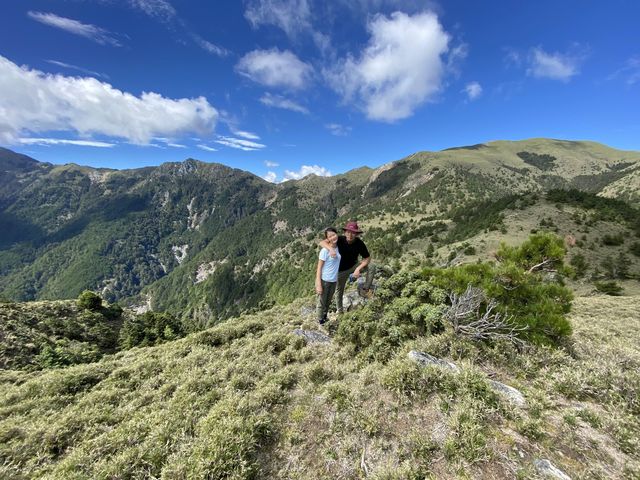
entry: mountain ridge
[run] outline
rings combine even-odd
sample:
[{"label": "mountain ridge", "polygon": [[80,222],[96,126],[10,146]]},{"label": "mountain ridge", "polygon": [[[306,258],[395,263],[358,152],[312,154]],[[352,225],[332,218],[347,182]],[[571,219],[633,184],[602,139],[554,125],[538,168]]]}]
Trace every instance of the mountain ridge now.
[{"label": "mountain ridge", "polygon": [[[456,227],[456,211],[490,207],[503,209],[498,200],[512,196],[543,195],[552,188],[573,188],[640,206],[640,152],[619,151],[598,143],[532,139],[513,142],[499,141],[438,152],[419,152],[373,169],[365,166],[331,177],[311,176],[274,185],[249,172],[219,164],[190,159],[137,169],[119,170],[67,165],[38,168],[24,178],[0,176],[0,228],[11,233],[0,242],[0,294],[16,300],[72,298],[87,288],[101,292],[107,299],[214,319],[236,315],[244,310],[289,301],[311,288],[308,272],[313,261],[318,232],[331,223],[338,226],[349,218],[357,218],[367,229],[366,237],[378,261],[391,262],[398,251],[403,262],[417,256],[424,261],[444,261],[461,243],[464,229]],[[436,223],[444,222],[447,239],[457,234],[455,246],[432,232]],[[476,228],[468,239],[480,250],[486,235]],[[508,227],[497,212],[483,229]],[[535,228],[544,219],[537,212],[525,228]],[[565,226],[569,234],[583,228],[571,220]],[[429,249],[434,250],[434,258],[422,256]],[[609,255],[623,254],[619,248]]]}]

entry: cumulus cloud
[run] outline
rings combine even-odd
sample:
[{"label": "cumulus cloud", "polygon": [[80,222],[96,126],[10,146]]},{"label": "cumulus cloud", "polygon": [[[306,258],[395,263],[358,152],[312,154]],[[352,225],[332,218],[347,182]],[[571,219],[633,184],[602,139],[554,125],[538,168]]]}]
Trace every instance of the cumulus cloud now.
[{"label": "cumulus cloud", "polygon": [[253,0],[249,4],[245,12],[245,17],[254,28],[264,25],[272,25],[281,29],[291,38],[295,38],[300,32],[311,29],[310,16],[311,18],[311,12],[309,4],[307,0]]},{"label": "cumulus cloud", "polygon": [[240,60],[236,66],[236,71],[240,74],[258,83],[271,87],[282,87],[296,89],[301,89],[306,87],[311,78],[313,70],[311,66],[299,60],[297,56],[288,50],[282,52],[276,48],[269,50],[255,50],[247,54]]},{"label": "cumulus cloud", "polygon": [[529,68],[526,70],[528,75],[538,78],[546,78],[555,80],[568,81],[574,76],[579,73],[579,67],[584,55],[576,54],[563,54],[558,52],[548,53],[540,48],[533,48],[529,57]]},{"label": "cumulus cloud", "polygon": [[99,44],[104,45],[123,46],[114,36],[111,32],[102,28],[89,24],[85,24],[75,20],[58,16],[52,13],[35,12],[29,11],[27,15],[32,19],[46,25],[63,30],[69,33],[84,37],[94,41]]},{"label": "cumulus cloud", "polygon": [[174,99],[166,98],[157,93],[145,92],[138,97],[130,93],[119,90],[109,84],[90,77],[81,78],[47,74],[27,67],[20,67],[0,55],[0,103],[2,110],[0,117],[0,140],[10,144],[26,132],[71,131],[85,137],[95,134],[122,138],[137,144],[148,144],[153,137],[162,136],[176,138],[186,133],[208,134],[213,131],[218,115],[217,110],[203,97]]},{"label": "cumulus cloud", "polygon": [[277,175],[276,173],[272,171],[268,171],[268,173],[262,177],[265,180],[271,183],[277,183]]},{"label": "cumulus cloud", "polygon": [[267,161],[264,162],[265,165],[270,168],[278,167],[279,165],[279,163],[267,160]]},{"label": "cumulus cloud", "polygon": [[332,135],[339,136],[345,136],[349,135],[352,129],[350,127],[335,123],[330,123],[325,125],[325,128],[329,130]]},{"label": "cumulus cloud", "polygon": [[116,144],[98,141],[76,140],[49,138],[21,138],[17,140],[20,144],[33,145],[41,145],[45,146],[54,145],[64,145],[85,146],[103,148],[110,148],[115,146]]},{"label": "cumulus cloud", "polygon": [[434,96],[440,91],[445,69],[445,64],[442,57],[448,52],[450,37],[443,29],[436,15],[431,12],[425,12],[410,16],[401,12],[395,12],[389,17],[377,14],[367,25],[371,36],[368,45],[358,58],[349,57],[333,68],[325,72],[330,85],[348,101],[355,101],[370,119],[391,122],[411,116],[417,107]]},{"label": "cumulus cloud", "polygon": [[467,95],[469,100],[472,101],[478,98],[482,94],[483,90],[481,86],[478,82],[474,81],[467,84],[463,90]]},{"label": "cumulus cloud", "polygon": [[284,177],[284,181],[289,180],[297,180],[305,177],[309,175],[314,174],[320,176],[330,176],[332,175],[330,171],[324,167],[316,165],[310,166],[304,165],[297,171],[285,170]]},{"label": "cumulus cloud", "polygon": [[266,145],[262,144],[252,141],[244,139],[224,136],[220,136],[215,142],[228,147],[245,151],[254,151],[259,150],[266,147]]},{"label": "cumulus cloud", "polygon": [[270,93],[266,93],[260,98],[260,102],[266,106],[288,110],[304,114],[309,114],[309,110],[305,107],[291,100],[279,95],[275,95]]}]

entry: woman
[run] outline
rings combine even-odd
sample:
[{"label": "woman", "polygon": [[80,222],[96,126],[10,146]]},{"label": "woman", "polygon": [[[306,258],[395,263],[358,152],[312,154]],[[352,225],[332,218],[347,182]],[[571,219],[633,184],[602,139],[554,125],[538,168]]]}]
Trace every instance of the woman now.
[{"label": "woman", "polygon": [[318,321],[321,325],[326,322],[329,309],[333,296],[335,292],[338,279],[338,273],[341,257],[337,247],[338,236],[336,228],[330,227],[324,230],[324,237],[330,246],[335,250],[336,254],[332,257],[328,249],[324,247],[320,250],[316,274],[315,288],[318,295],[317,310]]}]

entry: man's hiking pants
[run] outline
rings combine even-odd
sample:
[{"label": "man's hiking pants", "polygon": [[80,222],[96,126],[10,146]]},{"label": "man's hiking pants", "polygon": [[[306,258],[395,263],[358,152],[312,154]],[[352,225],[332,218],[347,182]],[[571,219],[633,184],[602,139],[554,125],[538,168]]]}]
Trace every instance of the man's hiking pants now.
[{"label": "man's hiking pants", "polygon": [[[338,278],[336,292],[336,304],[338,313],[343,313],[343,296],[346,283],[350,275],[354,272],[358,265],[356,263],[352,268],[338,273]],[[370,264],[360,271],[365,274],[365,282],[362,288],[366,290],[370,289],[373,283],[375,271],[375,264]]]}]

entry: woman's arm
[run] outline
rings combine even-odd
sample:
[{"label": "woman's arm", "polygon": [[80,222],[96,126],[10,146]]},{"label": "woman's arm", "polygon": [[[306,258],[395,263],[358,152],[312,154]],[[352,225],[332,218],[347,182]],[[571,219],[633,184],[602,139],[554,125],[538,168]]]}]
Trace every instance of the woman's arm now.
[{"label": "woman's arm", "polygon": [[316,274],[315,289],[317,294],[320,295],[322,294],[322,287],[321,276],[322,268],[325,262],[319,258],[318,262]]}]

